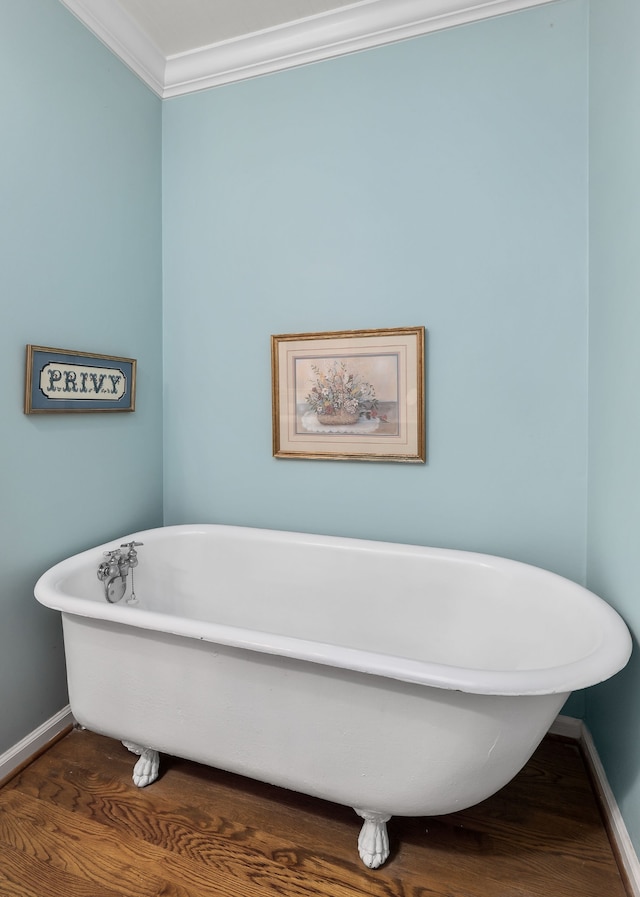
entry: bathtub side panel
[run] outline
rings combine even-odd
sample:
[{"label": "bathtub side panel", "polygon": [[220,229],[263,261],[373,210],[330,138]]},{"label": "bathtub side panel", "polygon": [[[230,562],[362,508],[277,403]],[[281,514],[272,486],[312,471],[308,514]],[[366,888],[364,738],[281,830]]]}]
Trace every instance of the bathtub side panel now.
[{"label": "bathtub side panel", "polygon": [[504,697],[473,695],[436,689],[269,655],[63,614],[71,706],[77,720],[90,729],[121,740],[126,739],[175,755],[344,804],[404,815],[436,815],[473,805],[498,790],[520,770],[544,735],[567,695]]}]

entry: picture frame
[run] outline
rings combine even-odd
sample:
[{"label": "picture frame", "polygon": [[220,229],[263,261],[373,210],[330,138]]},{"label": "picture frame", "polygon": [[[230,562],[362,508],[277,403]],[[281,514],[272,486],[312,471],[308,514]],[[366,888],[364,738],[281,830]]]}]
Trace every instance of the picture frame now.
[{"label": "picture frame", "polygon": [[271,335],[273,438],[273,456],[278,458],[385,461],[424,463],[426,459],[425,412],[425,327],[417,327]]},{"label": "picture frame", "polygon": [[27,345],[24,408],[24,414],[96,412],[131,412],[135,411],[136,359],[33,345]]}]

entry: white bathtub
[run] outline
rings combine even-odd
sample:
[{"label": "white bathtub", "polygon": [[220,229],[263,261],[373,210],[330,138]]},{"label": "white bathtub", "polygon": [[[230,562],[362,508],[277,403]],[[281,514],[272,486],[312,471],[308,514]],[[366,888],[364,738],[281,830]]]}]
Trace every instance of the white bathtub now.
[{"label": "white bathtub", "polygon": [[[477,803],[504,786],[529,759],[571,691],[608,679],[628,662],[632,644],[625,623],[604,601],[572,582],[538,568],[490,556],[457,551],[218,525],[167,527],[133,534],[67,559],[45,573],[34,588],[38,602],[62,612],[71,709],[81,726],[123,741],[140,756],[133,780],[146,785],[155,778],[161,751],[354,807],[365,820],[359,839],[359,852],[367,867],[378,867],[389,855],[385,823],[391,814],[425,816],[452,812]],[[105,551],[134,540],[142,543],[133,573],[137,604],[128,603],[130,586],[120,603],[110,604],[96,572]]]}]

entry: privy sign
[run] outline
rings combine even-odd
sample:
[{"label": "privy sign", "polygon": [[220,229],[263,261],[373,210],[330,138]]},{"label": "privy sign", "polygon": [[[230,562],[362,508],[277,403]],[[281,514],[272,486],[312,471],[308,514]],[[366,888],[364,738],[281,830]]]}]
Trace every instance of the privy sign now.
[{"label": "privy sign", "polygon": [[25,395],[24,414],[65,412],[134,411],[135,405],[136,359],[27,345]]}]

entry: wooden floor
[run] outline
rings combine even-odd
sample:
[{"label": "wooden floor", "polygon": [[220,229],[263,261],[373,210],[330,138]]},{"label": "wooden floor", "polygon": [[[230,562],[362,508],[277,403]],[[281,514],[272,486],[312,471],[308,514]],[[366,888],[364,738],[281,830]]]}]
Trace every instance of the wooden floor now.
[{"label": "wooden floor", "polygon": [[72,731],[0,789],[0,894],[4,897],[290,897],[623,897],[627,895],[606,835],[579,749],[574,743],[547,738],[528,765],[510,785],[478,807],[454,815],[432,818],[395,818],[388,824],[393,854],[380,870],[368,871],[361,863],[355,849],[360,822],[351,809],[295,794],[181,760],[164,757],[161,779],[142,791],[130,782],[134,758],[118,742],[83,731]]}]

